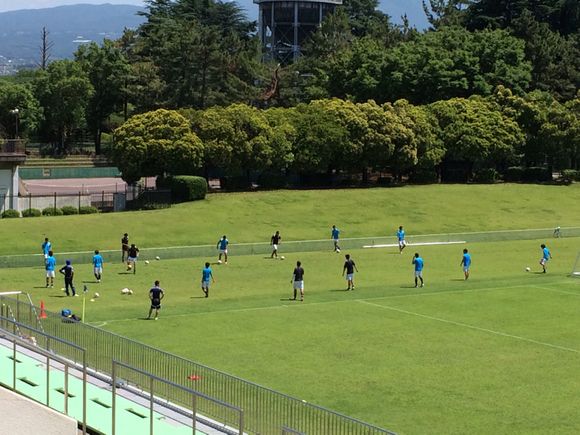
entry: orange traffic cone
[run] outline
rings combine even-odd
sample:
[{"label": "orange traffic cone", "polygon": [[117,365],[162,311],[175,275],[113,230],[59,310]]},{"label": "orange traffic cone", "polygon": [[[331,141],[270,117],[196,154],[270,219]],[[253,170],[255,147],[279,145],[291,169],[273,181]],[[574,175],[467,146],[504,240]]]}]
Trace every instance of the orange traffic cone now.
[{"label": "orange traffic cone", "polygon": [[47,315],[45,311],[45,306],[43,301],[41,299],[40,306],[40,313],[39,318],[44,319],[48,318],[47,317]]}]

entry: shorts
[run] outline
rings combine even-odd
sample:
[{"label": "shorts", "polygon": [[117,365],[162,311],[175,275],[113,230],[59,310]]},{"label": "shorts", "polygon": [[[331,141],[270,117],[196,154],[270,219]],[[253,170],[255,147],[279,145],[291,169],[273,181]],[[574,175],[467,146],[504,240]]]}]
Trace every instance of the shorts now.
[{"label": "shorts", "polygon": [[102,273],[103,268],[101,267],[94,267],[94,274],[101,275],[99,274],[103,274]]},{"label": "shorts", "polygon": [[227,253],[227,249],[220,249],[219,252],[220,254],[224,254],[227,255],[228,251]]},{"label": "shorts", "polygon": [[542,258],[539,263],[543,266],[544,265],[548,262],[549,259],[545,258]]},{"label": "shorts", "polygon": [[129,246],[127,245],[122,245],[122,251],[126,251],[125,252],[129,250]]},{"label": "shorts", "polygon": [[137,261],[137,257],[128,257],[127,260],[129,262],[133,262],[133,263]]},{"label": "shorts", "polygon": [[463,272],[469,272],[469,270],[470,266],[464,266],[463,268]]},{"label": "shorts", "polygon": [[335,244],[336,244],[340,241],[339,240],[338,238],[334,238],[332,239]]},{"label": "shorts", "polygon": [[352,281],[354,277],[354,273],[351,273],[346,275],[346,279],[349,281]]},{"label": "shorts", "polygon": [[415,271],[415,277],[422,277],[422,271]]},{"label": "shorts", "polygon": [[152,299],[151,304],[151,308],[156,309],[160,309],[161,307],[160,299]]},{"label": "shorts", "polygon": [[210,281],[202,281],[201,283],[201,287],[207,289],[209,289],[210,285]]},{"label": "shorts", "polygon": [[45,261],[48,257],[48,255],[46,252],[44,255],[44,256]]},{"label": "shorts", "polygon": [[303,290],[304,288],[304,282],[303,280],[301,281],[294,281],[293,286],[294,289],[297,290]]},{"label": "shorts", "polygon": [[278,245],[276,244],[274,244],[272,245],[274,250],[277,251],[278,249]]},{"label": "shorts", "polygon": [[404,240],[399,240],[398,245],[399,243],[399,247],[405,247],[407,244],[408,243]]},{"label": "shorts", "polygon": [[49,278],[54,278],[55,276],[55,272],[54,270],[52,271],[46,271],[46,277]]}]

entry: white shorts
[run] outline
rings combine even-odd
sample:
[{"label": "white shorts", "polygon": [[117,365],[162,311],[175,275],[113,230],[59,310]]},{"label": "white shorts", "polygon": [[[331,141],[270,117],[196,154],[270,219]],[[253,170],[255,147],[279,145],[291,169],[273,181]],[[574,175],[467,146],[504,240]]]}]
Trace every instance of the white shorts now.
[{"label": "white shorts", "polygon": [[415,271],[415,277],[422,277],[422,271]]},{"label": "white shorts", "polygon": [[133,262],[133,263],[137,261],[137,257],[127,257],[127,261],[129,262]]},{"label": "white shorts", "polygon": [[46,277],[49,278],[54,278],[55,276],[55,271],[46,271]]},{"label": "white shorts", "polygon": [[399,243],[399,247],[405,247],[407,244],[405,240],[399,240],[398,245]]},{"label": "white shorts", "polygon": [[544,265],[548,262],[549,259],[543,258],[542,258],[539,263],[543,266]]},{"label": "white shorts", "polygon": [[276,244],[271,245],[273,246],[273,250],[277,251],[278,249],[278,245]]},{"label": "white shorts", "polygon": [[44,258],[47,259],[48,258],[48,254],[44,254]]},{"label": "white shorts", "polygon": [[294,281],[293,286],[294,289],[303,290],[304,288],[304,281]]},{"label": "white shorts", "polygon": [[346,280],[348,281],[352,281],[354,277],[354,273],[350,273],[352,274],[347,274],[346,276]]},{"label": "white shorts", "polygon": [[464,272],[469,272],[469,270],[470,266],[464,266],[463,269]]},{"label": "white shorts", "polygon": [[209,289],[210,283],[210,281],[202,281],[201,283],[201,287],[207,289]]},{"label": "white shorts", "polygon": [[221,254],[225,254],[226,256],[228,252],[227,249],[220,249],[219,252]]},{"label": "white shorts", "polygon": [[103,268],[101,267],[94,267],[94,274],[101,275],[99,274],[103,274],[102,273]]}]

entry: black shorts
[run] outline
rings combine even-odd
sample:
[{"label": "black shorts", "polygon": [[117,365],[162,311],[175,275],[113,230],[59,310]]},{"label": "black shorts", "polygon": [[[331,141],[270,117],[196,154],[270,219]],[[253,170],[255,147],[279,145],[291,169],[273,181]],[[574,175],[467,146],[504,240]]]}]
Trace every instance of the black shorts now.
[{"label": "black shorts", "polygon": [[160,309],[161,307],[160,299],[152,299],[151,304],[151,308],[156,309]]}]

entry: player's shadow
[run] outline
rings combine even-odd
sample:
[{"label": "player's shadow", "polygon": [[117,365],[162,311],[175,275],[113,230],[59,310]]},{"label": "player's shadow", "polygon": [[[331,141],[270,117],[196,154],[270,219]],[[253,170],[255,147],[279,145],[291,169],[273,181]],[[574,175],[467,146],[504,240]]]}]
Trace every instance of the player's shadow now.
[{"label": "player's shadow", "polygon": [[295,302],[299,301],[298,297],[297,299],[289,298],[281,298],[280,301],[291,301]]},{"label": "player's shadow", "polygon": [[85,280],[81,282],[84,284],[89,283],[93,284],[92,283],[96,284],[100,282],[96,281],[96,280],[89,281],[91,280]]},{"label": "player's shadow", "polygon": [[411,285],[402,285],[404,286],[400,286],[400,288],[409,289],[420,288],[419,286]]},{"label": "player's shadow", "polygon": [[50,298],[65,298],[70,297],[64,294],[62,295],[49,295]]},{"label": "player's shadow", "polygon": [[454,281],[459,282],[466,281],[465,279],[459,278],[455,278],[457,279],[452,279],[449,281]]},{"label": "player's shadow", "polygon": [[135,274],[132,272],[127,271],[123,272],[118,272],[118,275],[131,275]]},{"label": "player's shadow", "polygon": [[139,320],[143,320],[147,321],[148,320],[154,320],[154,318],[153,318],[140,317],[136,319]]},{"label": "player's shadow", "polygon": [[43,289],[48,287],[45,286],[35,286],[32,288],[37,289]]},{"label": "player's shadow", "polygon": [[539,271],[535,271],[537,272],[533,272],[533,274],[540,275],[546,275],[546,273]]},{"label": "player's shadow", "polygon": [[206,299],[206,297],[204,296],[191,296],[190,299]]},{"label": "player's shadow", "polygon": [[328,291],[333,292],[347,292],[351,290],[346,289],[332,289]]}]

